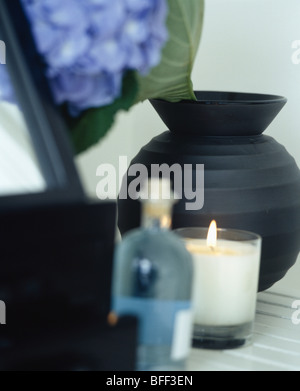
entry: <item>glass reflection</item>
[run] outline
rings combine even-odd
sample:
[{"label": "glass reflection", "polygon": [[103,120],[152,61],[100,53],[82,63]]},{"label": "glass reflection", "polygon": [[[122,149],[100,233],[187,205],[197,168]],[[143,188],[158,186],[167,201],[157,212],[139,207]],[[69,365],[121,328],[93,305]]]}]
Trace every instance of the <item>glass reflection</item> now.
[{"label": "glass reflection", "polygon": [[5,65],[0,65],[0,196],[38,192],[45,190],[46,185],[39,166],[33,147],[31,138],[22,113],[18,106],[10,80]]}]

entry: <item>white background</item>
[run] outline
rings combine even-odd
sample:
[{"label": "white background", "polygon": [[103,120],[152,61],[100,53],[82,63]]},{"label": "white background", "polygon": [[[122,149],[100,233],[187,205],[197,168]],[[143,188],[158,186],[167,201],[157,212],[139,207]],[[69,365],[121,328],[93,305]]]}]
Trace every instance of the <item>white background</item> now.
[{"label": "white background", "polygon": [[[288,98],[288,103],[266,132],[284,145],[295,158],[300,166],[300,133],[299,129],[300,119],[300,65],[293,64],[292,56],[295,51],[292,47],[293,42],[300,39],[300,0],[206,0],[205,22],[202,38],[194,68],[193,79],[195,89],[252,92],[282,95]],[[100,145],[79,157],[78,162],[87,189],[93,197],[98,180],[95,174],[98,165],[102,163],[111,163],[118,168],[118,159],[120,155],[127,155],[130,159],[136,155],[140,148],[158,134],[166,130],[165,126],[158,117],[149,103],[145,102],[134,107],[129,113],[119,114],[117,123]]]}]

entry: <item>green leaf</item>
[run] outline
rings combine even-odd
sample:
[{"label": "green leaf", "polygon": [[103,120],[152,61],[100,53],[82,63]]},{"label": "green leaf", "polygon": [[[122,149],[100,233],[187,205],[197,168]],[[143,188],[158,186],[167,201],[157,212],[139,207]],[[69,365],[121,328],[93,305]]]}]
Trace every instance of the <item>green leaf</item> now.
[{"label": "green leaf", "polygon": [[169,12],[167,23],[169,34],[169,40],[163,50],[162,59],[159,65],[151,71],[149,75],[145,77],[139,77],[140,91],[137,101],[142,101],[147,99],[158,98],[173,102],[179,101],[183,99],[191,99],[196,100],[191,79],[193,67],[200,41],[202,30],[204,11],[204,0],[168,0]]},{"label": "green leaf", "polygon": [[116,100],[115,100],[113,104],[99,108],[87,110],[82,116],[72,129],[71,134],[76,153],[78,154],[83,152],[95,144],[107,134],[114,122],[115,116],[120,110],[129,110],[134,105],[138,91],[138,84],[135,72],[128,72],[123,78],[122,96]]}]

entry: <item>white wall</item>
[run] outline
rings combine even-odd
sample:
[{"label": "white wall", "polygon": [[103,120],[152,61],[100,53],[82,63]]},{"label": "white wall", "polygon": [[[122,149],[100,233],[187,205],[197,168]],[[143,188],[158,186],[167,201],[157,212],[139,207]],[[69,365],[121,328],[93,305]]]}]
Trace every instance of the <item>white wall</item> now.
[{"label": "white wall", "polygon": [[[288,97],[288,104],[265,133],[274,137],[287,148],[300,165],[300,65],[293,64],[292,59],[293,52],[292,43],[300,38],[300,0],[206,0],[205,24],[200,47],[194,68],[193,79],[195,89],[212,90],[223,90],[264,93],[282,95]],[[147,101],[133,108],[130,113],[120,114],[117,123],[105,140],[98,146],[78,158],[78,165],[88,193],[95,198],[97,182],[96,171],[98,166],[103,163],[110,163],[118,167],[118,160],[120,155],[128,156],[129,160],[153,137],[167,129]],[[300,259],[297,266],[292,269],[284,280],[275,286],[275,290],[300,296]]]},{"label": "white wall", "polygon": [[[224,90],[276,94],[288,97],[288,103],[266,132],[285,145],[288,150],[297,160],[300,166],[300,133],[298,129],[300,118],[299,110],[300,106],[300,66],[292,63],[292,54],[296,51],[292,47],[292,43],[296,40],[300,40],[300,0],[206,0],[206,7],[204,28],[202,38],[194,68],[193,79],[195,89],[212,90]],[[131,158],[136,155],[140,148],[154,136],[165,130],[165,127],[148,102],[144,102],[131,109],[130,113],[120,114],[116,124],[104,141],[81,156],[78,160],[80,169],[88,192],[94,196],[97,182],[96,169],[102,163],[117,164],[119,155],[125,155]]]},{"label": "white wall", "polygon": [[274,137],[285,146],[300,164],[300,134],[299,130],[300,86],[300,65],[293,64],[292,59],[293,52],[292,43],[296,40],[300,40],[300,0],[207,0],[205,24],[203,37],[194,71],[193,79],[196,89],[208,89],[231,90],[237,91],[266,93],[282,95],[288,98],[288,104],[269,128],[266,133]]}]

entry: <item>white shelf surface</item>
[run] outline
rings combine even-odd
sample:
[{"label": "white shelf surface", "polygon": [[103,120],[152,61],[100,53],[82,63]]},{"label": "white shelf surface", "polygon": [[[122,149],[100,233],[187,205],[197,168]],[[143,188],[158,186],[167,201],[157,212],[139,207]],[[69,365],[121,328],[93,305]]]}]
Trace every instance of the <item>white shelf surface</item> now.
[{"label": "white shelf surface", "polygon": [[300,324],[298,325],[293,322],[293,315],[297,309],[292,308],[294,302],[300,301],[300,297],[294,297],[270,291],[258,294],[257,308],[254,328],[254,332],[252,344],[248,347],[231,350],[220,351],[199,349],[192,349],[188,362],[187,370],[192,371],[300,371]]}]

